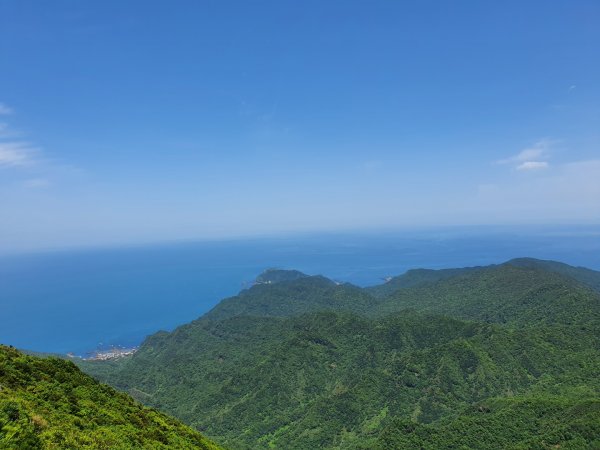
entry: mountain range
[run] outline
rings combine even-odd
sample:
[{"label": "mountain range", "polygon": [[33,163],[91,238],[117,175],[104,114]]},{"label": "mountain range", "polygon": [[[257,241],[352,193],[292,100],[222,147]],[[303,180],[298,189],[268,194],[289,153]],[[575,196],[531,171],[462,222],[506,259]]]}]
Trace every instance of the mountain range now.
[{"label": "mountain range", "polygon": [[278,448],[384,448],[475,448],[484,449],[507,448],[600,448],[600,272],[551,261],[522,258],[493,266],[438,270],[413,269],[378,286],[364,288],[294,271],[271,269],[260,275],[253,286],[221,302],[205,315],[170,332],[161,331],[147,338],[133,356],[111,361],[78,363],[83,370],[148,405],[183,421],[223,446],[231,449]]}]

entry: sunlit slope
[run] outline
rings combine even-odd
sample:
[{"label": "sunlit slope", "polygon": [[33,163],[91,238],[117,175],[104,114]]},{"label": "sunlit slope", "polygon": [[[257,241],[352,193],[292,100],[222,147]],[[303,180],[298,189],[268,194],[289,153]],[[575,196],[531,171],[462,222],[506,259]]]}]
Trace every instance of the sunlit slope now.
[{"label": "sunlit slope", "polygon": [[421,311],[433,312],[459,318],[520,326],[547,324],[597,324],[600,319],[600,294],[589,287],[570,277],[535,266],[516,266],[511,263],[505,264],[467,272],[459,275],[417,287],[398,289],[377,305],[377,313],[384,313],[409,308]]},{"label": "sunlit slope", "polygon": [[547,388],[570,386],[598,393],[597,374],[600,370],[597,336],[585,331],[572,332],[561,328],[518,330],[416,313],[401,313],[374,320],[348,313],[324,312],[286,319],[236,317],[216,323],[202,322],[175,332],[151,337],[134,357],[119,364],[116,371],[104,375],[109,381],[146,402],[178,417],[232,448],[260,448],[272,445],[282,448],[346,447],[350,443],[371,442],[392,417],[406,417],[421,423],[430,423],[455,414],[472,403],[489,397],[519,395],[543,382]]},{"label": "sunlit slope", "polygon": [[[462,436],[475,436],[480,417],[469,409],[475,404],[490,410],[496,428],[512,429],[512,421],[542,411],[554,411],[547,421],[523,434],[503,434],[507,447],[541,442],[563,412],[567,429],[576,438],[591,443],[589,431],[573,432],[581,419],[586,425],[597,416],[596,402],[600,396],[600,334],[598,326],[599,294],[573,277],[529,263],[509,264],[446,272],[441,276],[430,273],[383,296],[355,286],[335,283],[322,277],[310,277],[282,271],[216,306],[209,314],[169,333],[161,332],[149,337],[133,357],[110,363],[84,363],[83,368],[146,403],[178,417],[230,448],[367,448],[412,438],[403,423],[413,424],[425,448],[435,448],[444,432],[450,449]],[[514,400],[514,407],[492,399]],[[536,399],[527,411],[528,399]]]},{"label": "sunlit slope", "polygon": [[130,397],[98,382],[82,372],[71,362],[62,359],[31,357],[11,348],[0,346],[0,448],[7,449],[166,449],[215,449],[219,448],[199,434],[176,420],[141,405]]},{"label": "sunlit slope", "polygon": [[241,292],[236,296],[223,300],[200,320],[216,320],[239,315],[284,317],[325,310],[354,312],[374,316],[409,309],[447,315],[464,319],[517,325],[546,323],[551,324],[588,323],[600,321],[600,293],[591,287],[598,272],[557,263],[530,259],[521,259],[494,266],[434,271],[422,270],[409,271],[397,279],[404,282],[397,283],[393,280],[379,287],[363,289],[349,284],[338,284],[322,276],[297,277],[297,272],[289,271],[295,277],[287,280],[281,274],[287,271],[277,271],[281,280],[270,284],[261,283]]},{"label": "sunlit slope", "polygon": [[[321,276],[311,276],[297,277],[297,271],[278,271],[277,281],[269,283],[261,282],[241,292],[236,296],[222,300],[218,305],[202,317],[203,320],[218,320],[230,317],[244,315],[265,317],[269,316],[284,317],[325,310],[344,310],[365,313],[374,307],[376,299],[363,289],[349,284],[340,284]],[[261,280],[266,276],[263,274],[257,279]],[[291,277],[285,277],[284,273],[289,273]]]},{"label": "sunlit slope", "polygon": [[429,269],[413,269],[409,270],[403,274],[391,278],[385,283],[369,287],[366,289],[370,294],[381,298],[389,295],[400,289],[422,286],[470,272],[480,270],[482,267],[468,267],[470,268],[447,269],[441,269],[437,270]]}]

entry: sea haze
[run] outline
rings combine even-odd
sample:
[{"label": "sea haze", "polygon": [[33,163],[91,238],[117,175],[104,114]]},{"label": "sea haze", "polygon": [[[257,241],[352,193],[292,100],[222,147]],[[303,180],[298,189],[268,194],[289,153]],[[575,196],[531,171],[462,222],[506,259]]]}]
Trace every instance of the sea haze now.
[{"label": "sea haze", "polygon": [[294,268],[310,274],[323,274],[333,279],[364,286],[379,283],[384,276],[401,274],[412,267],[441,268],[492,264],[523,256],[557,260],[600,270],[600,229],[587,227],[566,229],[507,229],[433,230],[426,232],[343,234],[327,234],[215,242],[191,243],[8,256],[0,257],[0,343],[35,351],[81,354],[111,345],[135,346],[147,335],[161,329],[167,330],[200,316],[223,298],[234,294],[251,283],[258,273],[269,267]]}]

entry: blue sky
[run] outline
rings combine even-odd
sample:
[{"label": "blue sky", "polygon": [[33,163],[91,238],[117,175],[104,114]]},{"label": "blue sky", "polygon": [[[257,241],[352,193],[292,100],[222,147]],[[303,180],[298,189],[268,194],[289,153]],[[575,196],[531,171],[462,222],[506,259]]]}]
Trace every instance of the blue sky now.
[{"label": "blue sky", "polygon": [[4,251],[297,232],[457,225],[600,224],[600,4],[596,1],[459,2],[401,1],[60,1],[0,0],[0,248]]}]

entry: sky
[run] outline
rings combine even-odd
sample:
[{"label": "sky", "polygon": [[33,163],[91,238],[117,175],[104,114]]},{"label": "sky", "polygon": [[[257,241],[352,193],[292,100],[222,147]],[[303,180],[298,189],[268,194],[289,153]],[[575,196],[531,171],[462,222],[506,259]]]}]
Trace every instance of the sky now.
[{"label": "sky", "polygon": [[596,1],[289,1],[86,1],[0,0],[0,253],[46,249],[188,239],[207,239],[317,231],[399,229],[408,227],[549,224],[600,224],[600,3]]}]

